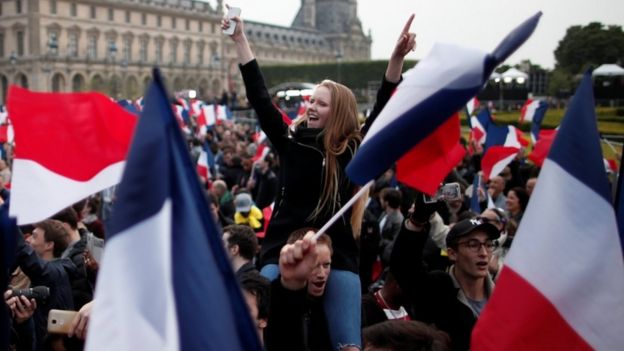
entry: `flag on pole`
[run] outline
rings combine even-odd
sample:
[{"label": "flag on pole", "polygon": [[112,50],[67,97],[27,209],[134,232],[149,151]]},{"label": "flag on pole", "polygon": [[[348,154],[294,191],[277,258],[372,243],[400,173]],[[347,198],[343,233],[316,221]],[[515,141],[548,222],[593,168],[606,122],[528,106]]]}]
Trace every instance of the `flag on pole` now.
[{"label": "flag on pole", "polygon": [[471,349],[482,350],[620,350],[624,344],[624,336],[621,323],[624,319],[624,263],[614,210],[612,205],[608,180],[604,170],[594,107],[591,74],[586,73],[570,104],[544,166],[509,253],[493,294],[473,330]]},{"label": "flag on pole", "polygon": [[473,113],[473,112],[478,109],[480,105],[480,101],[475,97],[471,98],[466,105],[467,116],[469,120]]},{"label": "flag on pole", "polygon": [[[503,61],[521,45],[531,34],[537,25],[541,13],[537,13],[512,31],[491,54],[447,44],[436,44],[428,56],[419,62],[416,67],[405,74],[404,79],[370,128],[364,139],[358,152],[347,167],[347,175],[356,183],[362,185],[377,177],[408,152],[416,152],[423,140],[440,139],[432,136],[436,133],[445,133],[452,127],[447,123],[481,89],[495,67]],[[427,178],[427,183],[407,182],[407,184],[429,194],[433,194],[446,174],[442,174],[439,179]],[[459,138],[443,144],[431,143],[426,145],[444,145],[445,149],[442,155],[446,155],[457,149]],[[453,167],[451,160],[447,159],[442,162],[447,168],[446,173]],[[400,176],[397,171],[398,179],[405,182]]]},{"label": "flag on pole", "polygon": [[479,144],[484,144],[487,136],[487,130],[493,122],[493,120],[489,109],[484,108],[475,116],[470,117],[471,136],[473,140]]},{"label": "flag on pole", "polygon": [[543,120],[545,113],[548,108],[548,102],[541,100],[536,100],[528,99],[522,107],[520,117],[519,123],[527,122],[531,122],[537,119],[541,122]]},{"label": "flag on pole", "polygon": [[541,167],[549,152],[553,141],[557,133],[557,130],[540,130],[539,137],[533,147],[533,149],[529,155],[528,154],[528,159],[532,161],[536,166]]},{"label": "flag on pole", "polygon": [[171,109],[158,69],[145,97],[146,102],[128,158],[128,163],[118,190],[105,251],[99,275],[86,346],[86,350],[260,350],[259,340],[219,234],[216,229],[187,148]]},{"label": "flag on pole", "polygon": [[10,214],[17,217],[18,224],[26,224],[43,220],[64,208],[90,195],[116,184],[120,181],[126,157],[137,120],[136,116],[127,111],[109,98],[99,93],[45,93],[33,92],[13,85],[9,90],[8,108],[15,135],[15,156],[13,164],[12,189]]},{"label": "flag on pole", "polygon": [[521,149],[522,144],[518,137],[517,129],[513,126],[499,126],[491,124],[488,129],[486,144],[484,155],[481,161],[481,167],[483,171],[484,178],[486,181],[501,173],[504,169],[516,156]]}]

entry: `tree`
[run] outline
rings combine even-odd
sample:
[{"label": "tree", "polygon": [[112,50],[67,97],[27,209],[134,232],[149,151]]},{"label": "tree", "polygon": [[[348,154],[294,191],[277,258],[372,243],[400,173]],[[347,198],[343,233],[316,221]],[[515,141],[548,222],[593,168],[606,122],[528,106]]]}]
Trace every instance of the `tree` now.
[{"label": "tree", "polygon": [[575,75],[580,73],[590,65],[596,67],[605,63],[620,63],[624,62],[624,33],[621,26],[613,25],[606,26],[598,22],[593,22],[585,26],[576,25],[568,28],[566,34],[559,44],[554,53],[556,60],[556,68],[561,69],[570,74]]}]

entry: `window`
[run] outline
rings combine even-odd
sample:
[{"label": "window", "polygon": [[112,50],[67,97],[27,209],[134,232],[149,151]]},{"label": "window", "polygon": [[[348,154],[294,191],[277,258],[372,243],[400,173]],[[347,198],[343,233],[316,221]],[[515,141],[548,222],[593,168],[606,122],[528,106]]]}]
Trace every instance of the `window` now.
[{"label": "window", "polygon": [[199,21],[198,24],[198,28],[199,32],[202,32],[203,30],[203,22]]},{"label": "window", "polygon": [[147,62],[148,60],[147,51],[148,53],[148,38],[141,38],[140,41],[140,48],[139,52],[140,60],[143,62]]},{"label": "window", "polygon": [[57,4],[56,0],[50,0],[50,13],[53,14],[57,14]]},{"label": "window", "polygon": [[163,41],[161,40],[157,40],[156,43],[155,51],[156,61],[157,63],[161,63],[162,61],[162,57]]},{"label": "window", "polygon": [[203,65],[204,63],[204,43],[198,43],[198,54],[197,52],[198,65]]},{"label": "window", "polygon": [[17,47],[17,55],[19,56],[23,56],[25,52],[24,51],[25,47],[24,38],[24,31],[17,31],[16,35]]},{"label": "window", "polygon": [[192,43],[189,41],[190,42],[185,42],[184,47],[184,54],[183,63],[186,64],[190,64],[191,51],[191,47]]},{"label": "window", "polygon": [[97,36],[93,34],[88,36],[87,51],[87,57],[93,59],[97,58]]},{"label": "window", "polygon": [[114,21],[114,12],[113,8],[109,8],[108,11],[108,20],[110,21]]},{"label": "window", "polygon": [[91,19],[95,19],[96,17],[96,8],[95,6],[91,6],[90,9],[90,15]]},{"label": "window", "polygon": [[72,32],[68,34],[68,56],[73,57],[78,57],[78,37],[77,33]]},{"label": "window", "polygon": [[131,19],[131,15],[130,11],[126,11],[125,14],[125,21],[126,23],[130,23]]},{"label": "window", "polygon": [[122,59],[129,63],[131,60],[131,56],[132,50],[131,46],[132,42],[132,38],[128,37],[123,37]]},{"label": "window", "polygon": [[175,17],[172,17],[171,22],[172,29],[176,29],[176,26],[177,22]]},{"label": "window", "polygon": [[22,14],[22,5],[21,0],[16,0],[15,3],[16,9],[16,13],[20,14],[21,12]]},{"label": "window", "polygon": [[0,33],[0,58],[5,56],[4,51],[4,47],[5,37],[4,33]]},{"label": "window", "polygon": [[75,17],[77,16],[77,4],[75,3],[71,3],[70,6],[70,16]]},{"label": "window", "polygon": [[171,41],[171,45],[170,60],[171,63],[177,63],[177,55],[178,43],[176,39],[175,41]]},{"label": "window", "polygon": [[157,26],[160,27],[162,26],[162,17],[163,16],[159,15],[157,17]]},{"label": "window", "polygon": [[142,25],[146,25],[147,23],[147,15],[144,13],[142,13],[141,18],[141,23]]},{"label": "window", "polygon": [[191,20],[187,19],[185,21],[185,28],[188,32],[190,29],[190,21]]}]

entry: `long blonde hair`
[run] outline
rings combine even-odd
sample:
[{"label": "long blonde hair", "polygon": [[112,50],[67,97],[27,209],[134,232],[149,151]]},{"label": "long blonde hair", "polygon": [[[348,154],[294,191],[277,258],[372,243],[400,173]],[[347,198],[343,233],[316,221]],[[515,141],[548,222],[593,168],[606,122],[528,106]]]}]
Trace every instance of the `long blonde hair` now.
[{"label": "long blonde hair", "polygon": [[[337,157],[345,152],[350,152],[352,157],[357,150],[361,137],[359,130],[358,111],[356,99],[351,90],[342,84],[329,80],[324,80],[318,85],[328,89],[331,97],[330,109],[331,115],[319,137],[322,136],[325,156],[325,166],[323,180],[322,192],[316,207],[310,217],[315,218],[327,211],[334,214],[337,210],[339,183],[339,176],[340,170]],[[306,112],[295,121],[295,128],[308,120]]]}]

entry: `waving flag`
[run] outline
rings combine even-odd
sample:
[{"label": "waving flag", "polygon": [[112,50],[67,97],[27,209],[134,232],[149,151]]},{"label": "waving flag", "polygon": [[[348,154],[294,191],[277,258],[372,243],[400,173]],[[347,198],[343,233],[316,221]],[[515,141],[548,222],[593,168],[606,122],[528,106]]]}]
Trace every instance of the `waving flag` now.
[{"label": "waving flag", "polygon": [[128,158],[128,164],[118,189],[110,231],[99,275],[86,350],[261,350],[257,335],[220,238],[215,226],[193,165],[169,103],[159,72],[155,69],[154,78],[145,98],[146,102]]},{"label": "waving flag", "polygon": [[466,109],[468,118],[470,118],[472,115],[474,111],[478,109],[480,105],[480,101],[475,97],[474,96],[466,105]]},{"label": "waving flag", "polygon": [[594,107],[591,74],[586,73],[568,109],[544,166],[507,258],[494,292],[479,319],[473,332],[471,350],[620,350],[624,344],[624,335],[621,324],[624,319],[624,261],[610,194],[609,183],[604,170]]},{"label": "waving flag", "polygon": [[624,194],[622,193],[624,190],[624,151],[620,162],[619,174],[618,176],[616,190],[616,195],[614,205],[616,213],[616,217],[620,236],[620,241],[624,251]]},{"label": "waving flag", "polygon": [[32,223],[45,219],[66,207],[88,196],[118,183],[121,177],[126,157],[137,120],[136,116],[128,112],[109,98],[99,93],[39,93],[13,86],[9,90],[8,107],[15,134],[15,157],[13,165],[12,190],[10,214],[17,217],[18,224]]},{"label": "waving flag", "polygon": [[[455,45],[436,44],[428,56],[421,60],[416,67],[409,71],[367,133],[358,152],[347,167],[347,175],[356,183],[362,185],[375,178],[407,153],[416,151],[420,143],[427,139],[440,139],[430,136],[435,134],[441,126],[448,127],[447,122],[480,90],[495,67],[503,61],[521,45],[531,35],[537,24],[542,13],[538,13],[524,22],[505,38],[491,55],[475,50],[463,48]],[[426,193],[433,194],[444,177],[455,165],[449,160],[444,160],[445,169],[440,174],[444,173],[439,179],[427,178],[425,183],[407,181],[399,176],[399,180]],[[448,153],[457,149],[458,139],[444,144]],[[448,129],[441,129],[442,134]],[[429,145],[440,145],[438,142]]]},{"label": "waving flag", "polygon": [[488,131],[484,155],[481,161],[481,167],[486,181],[501,173],[506,166],[516,157],[522,146],[521,140],[519,140],[517,130],[514,126],[498,126],[493,124],[489,126]]},{"label": "waving flag", "polygon": [[533,163],[539,167],[542,167],[543,163],[547,156],[557,132],[557,130],[543,130],[538,134],[540,135],[531,152],[528,157]]},{"label": "waving flag", "polygon": [[472,191],[470,201],[470,208],[472,212],[479,214],[482,212],[481,210],[479,198],[479,191],[481,187],[481,174],[477,172],[474,176],[472,187]]},{"label": "waving flag", "polygon": [[202,148],[202,149],[198,158],[197,163],[197,170],[200,177],[207,183],[209,183],[211,177],[210,166],[208,160],[208,155],[207,151]]},{"label": "waving flag", "polygon": [[479,144],[484,144],[486,139],[487,134],[487,130],[493,121],[490,111],[486,108],[484,108],[475,116],[470,117],[471,136],[473,140]]},{"label": "waving flag", "polygon": [[544,117],[545,113],[548,108],[547,102],[542,100],[536,100],[528,99],[522,107],[520,117],[519,123],[527,122],[531,122],[537,119],[541,121]]}]

